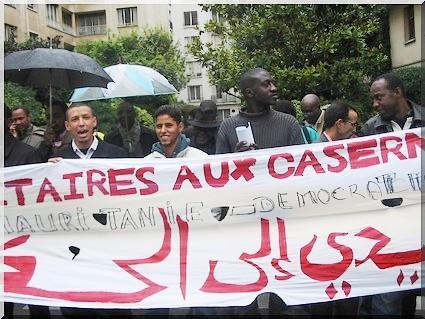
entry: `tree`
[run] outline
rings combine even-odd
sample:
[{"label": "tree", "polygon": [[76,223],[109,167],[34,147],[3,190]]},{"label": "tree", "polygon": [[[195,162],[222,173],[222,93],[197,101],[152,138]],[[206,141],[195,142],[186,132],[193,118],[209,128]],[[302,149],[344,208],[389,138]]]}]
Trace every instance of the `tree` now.
[{"label": "tree", "polygon": [[[165,31],[159,28],[147,29],[143,34],[134,33],[125,34],[108,40],[98,40],[82,42],[76,46],[76,51],[89,56],[95,60],[104,67],[120,63],[133,64],[138,64],[150,67],[156,70],[166,77],[179,91],[186,84],[185,69],[185,62],[178,48],[173,42],[171,33]],[[153,119],[152,115],[155,109],[164,104],[174,103],[177,99],[171,95],[163,95],[159,96],[148,96],[125,98],[129,102],[140,107],[136,109],[140,121],[147,126],[153,126]],[[99,128],[107,133],[117,125],[116,110],[119,101],[113,101],[105,100],[91,103],[96,110],[99,118]]]},{"label": "tree", "polygon": [[395,71],[395,72],[400,78],[403,82],[405,87],[406,93],[407,98],[408,98],[419,104],[424,105],[425,99],[425,93],[423,85],[425,84],[425,67],[405,67],[407,68],[402,68]]},{"label": "tree", "polygon": [[195,41],[188,48],[208,69],[211,82],[226,91],[233,89],[238,90],[238,81],[244,70],[256,67],[264,67],[275,77],[280,96],[289,99],[300,100],[306,93],[313,92],[325,100],[332,100],[338,98],[370,104],[367,97],[367,82],[371,77],[390,69],[390,60],[386,6],[374,5],[205,5],[202,9],[216,12],[220,18],[212,20],[205,26],[206,31],[210,31],[220,39],[220,43]]},{"label": "tree", "polygon": [[107,40],[84,41],[76,46],[76,51],[87,55],[91,57],[104,67],[120,63],[135,64],[139,64],[153,68],[163,75],[179,90],[186,84],[186,78],[184,73],[185,67],[185,61],[178,48],[173,42],[171,33],[165,31],[159,28],[148,29],[142,34],[135,33],[125,34],[118,37]]}]

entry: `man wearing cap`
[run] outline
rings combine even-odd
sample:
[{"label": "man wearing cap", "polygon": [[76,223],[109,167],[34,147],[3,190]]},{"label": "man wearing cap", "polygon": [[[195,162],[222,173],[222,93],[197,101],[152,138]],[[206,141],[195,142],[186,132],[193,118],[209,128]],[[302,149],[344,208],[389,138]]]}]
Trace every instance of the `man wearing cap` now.
[{"label": "man wearing cap", "polygon": [[201,150],[210,155],[215,154],[216,140],[218,128],[220,125],[220,121],[217,120],[217,107],[214,101],[210,100],[205,100],[201,102],[199,107],[196,111],[193,118],[188,120],[189,124],[192,126],[192,130],[186,130],[187,136],[190,140],[190,146],[197,148]]}]

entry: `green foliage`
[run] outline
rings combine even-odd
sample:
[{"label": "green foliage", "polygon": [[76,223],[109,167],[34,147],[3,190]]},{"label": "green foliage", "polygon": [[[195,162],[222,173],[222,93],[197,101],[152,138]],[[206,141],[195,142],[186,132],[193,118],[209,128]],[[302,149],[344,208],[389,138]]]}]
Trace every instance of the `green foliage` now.
[{"label": "green foliage", "polygon": [[423,96],[421,96],[421,91],[422,93],[421,87],[425,82],[425,67],[405,67],[407,68],[402,68],[395,71],[395,72],[402,80],[404,84],[407,98],[411,99],[415,102],[423,105]]},{"label": "green foliage", "polygon": [[29,109],[32,118],[32,122],[37,126],[41,126],[46,124],[46,118],[45,109],[41,103],[36,100],[36,91],[32,89],[27,87],[23,87],[13,83],[6,82],[4,89],[4,99],[5,103],[8,107],[12,109],[18,106],[24,106]]},{"label": "green foliage", "polygon": [[[28,50],[39,48],[50,48],[50,41],[43,39],[40,37],[32,38],[28,38],[24,41],[20,43],[16,42],[15,37],[10,37],[9,41],[4,41],[4,52],[5,56],[10,53],[17,51]],[[62,36],[58,35],[52,38],[52,48],[58,48],[61,42]]]},{"label": "green foliage", "polygon": [[[98,125],[97,129],[101,132],[107,134],[114,130],[118,126],[117,110],[118,106],[125,100],[118,98],[114,99],[93,101],[88,104],[94,109],[97,116],[98,121]],[[154,126],[154,118],[152,114],[147,110],[134,105],[139,122],[144,125],[153,128]]]},{"label": "green foliage", "polygon": [[232,89],[238,90],[238,81],[245,70],[256,67],[264,67],[275,77],[280,97],[288,99],[301,99],[306,93],[317,93],[323,100],[344,99],[365,102],[368,89],[366,79],[390,69],[390,61],[387,19],[387,7],[380,5],[227,5],[204,5],[203,9],[216,11],[220,16],[219,21],[210,21],[204,29],[212,32],[221,39],[218,45],[217,40],[204,43],[197,41],[191,44],[189,49],[208,69],[211,83],[220,87],[225,91]]},{"label": "green foliage", "polygon": [[186,78],[184,73],[185,67],[184,60],[177,46],[173,43],[172,34],[159,28],[153,29],[148,29],[142,34],[135,33],[125,34],[109,40],[99,40],[83,42],[77,45],[76,51],[87,55],[91,57],[104,67],[120,63],[133,64],[138,64],[151,67],[162,74],[179,90],[186,84]]}]

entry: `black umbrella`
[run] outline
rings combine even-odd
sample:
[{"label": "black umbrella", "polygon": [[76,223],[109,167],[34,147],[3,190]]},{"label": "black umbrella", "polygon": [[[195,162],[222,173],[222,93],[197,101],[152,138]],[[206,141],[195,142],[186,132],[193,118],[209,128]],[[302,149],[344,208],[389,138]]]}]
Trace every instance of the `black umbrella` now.
[{"label": "black umbrella", "polygon": [[37,88],[49,87],[50,97],[50,116],[52,100],[51,86],[70,90],[83,87],[102,87],[106,88],[108,83],[114,81],[95,60],[85,55],[61,49],[43,48],[36,48],[38,49],[13,52],[6,56],[4,62],[5,80],[9,80],[19,84]]}]

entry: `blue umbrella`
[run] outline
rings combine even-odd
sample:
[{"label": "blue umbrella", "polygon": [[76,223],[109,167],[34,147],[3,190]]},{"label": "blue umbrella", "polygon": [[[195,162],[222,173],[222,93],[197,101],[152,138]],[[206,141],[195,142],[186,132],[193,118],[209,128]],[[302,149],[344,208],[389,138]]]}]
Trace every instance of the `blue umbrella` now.
[{"label": "blue umbrella", "polygon": [[114,65],[104,68],[104,69],[114,81],[114,82],[109,83],[106,89],[90,87],[76,89],[70,99],[71,102],[75,102],[106,99],[115,98],[122,98],[136,96],[152,96],[177,93],[177,91],[162,74],[149,67],[139,65],[123,64]]}]

